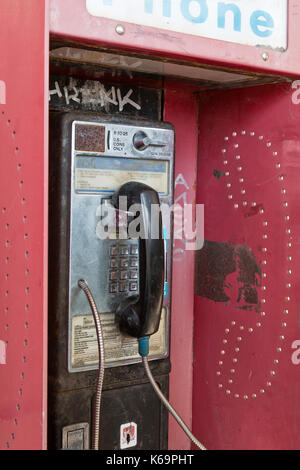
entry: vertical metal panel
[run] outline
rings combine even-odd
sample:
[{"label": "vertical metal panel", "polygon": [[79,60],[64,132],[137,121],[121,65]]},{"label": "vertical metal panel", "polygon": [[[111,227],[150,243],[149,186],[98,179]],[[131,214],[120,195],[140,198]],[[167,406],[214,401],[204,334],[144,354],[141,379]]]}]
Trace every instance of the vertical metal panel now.
[{"label": "vertical metal panel", "polygon": [[[172,370],[170,378],[170,401],[188,425],[192,425],[192,416],[193,342],[194,262],[194,252],[186,250],[186,244],[184,240],[174,240],[173,255],[172,306],[171,321],[171,358]],[[172,123],[175,127],[175,201],[179,205],[194,204],[196,196],[197,143],[197,122],[198,116],[197,97],[189,90],[179,90],[167,83],[165,91],[165,110],[164,119]],[[190,442],[174,420],[170,417],[169,426],[169,449],[190,449]]]},{"label": "vertical metal panel", "polygon": [[299,180],[300,174],[299,157],[300,141],[299,136],[300,110],[291,85],[272,85],[240,90],[224,91],[201,94],[200,102],[199,149],[197,202],[205,204],[205,232],[206,244],[196,258],[196,306],[195,310],[193,416],[194,432],[209,449],[298,449],[300,444],[299,391],[299,261],[299,236],[300,226],[299,203]]},{"label": "vertical metal panel", "polygon": [[47,157],[48,49],[48,2],[37,0],[3,0],[1,4],[0,33],[1,55],[0,77],[1,83],[0,124],[1,158],[0,188],[0,339],[2,352],[0,363],[0,449],[40,449],[46,447],[46,384],[47,360],[46,325],[47,247]]}]

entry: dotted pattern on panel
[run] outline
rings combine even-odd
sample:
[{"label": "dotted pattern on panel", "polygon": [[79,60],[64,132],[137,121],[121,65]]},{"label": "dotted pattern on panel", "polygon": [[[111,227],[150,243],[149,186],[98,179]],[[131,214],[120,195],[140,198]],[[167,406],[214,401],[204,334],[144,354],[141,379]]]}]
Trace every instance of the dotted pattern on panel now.
[{"label": "dotted pattern on panel", "polygon": [[[26,367],[28,360],[28,349],[29,345],[28,332],[30,325],[29,317],[30,307],[30,268],[29,263],[30,253],[28,247],[28,242],[30,235],[27,229],[28,223],[26,209],[25,184],[24,186],[22,155],[18,142],[18,136],[11,119],[2,110],[0,125],[6,127],[11,139],[11,148],[5,148],[5,159],[11,159],[9,164],[10,171],[15,172],[15,177],[12,181],[15,186],[10,194],[5,195],[6,200],[1,202],[1,237],[2,241],[1,258],[1,301],[0,305],[1,309],[0,322],[1,329],[0,340],[4,342],[7,350],[7,364],[0,365],[2,371],[11,382],[16,389],[11,389],[11,397],[6,397],[7,407],[7,414],[6,419],[11,421],[10,432],[5,439],[0,439],[0,449],[9,449],[14,447],[14,442],[17,436],[19,425],[22,418],[22,410],[24,395],[24,382],[26,375]],[[20,298],[16,303],[16,296],[20,295],[20,289],[24,289],[23,295],[26,300],[23,312],[15,306],[20,304]],[[17,324],[20,331],[20,321],[24,326],[22,337],[22,344],[16,344],[17,339],[15,335]],[[20,237],[24,237],[24,244],[18,242],[18,252],[16,253],[16,240],[20,241]],[[14,278],[18,270],[24,267],[24,272],[19,274],[18,280]],[[19,259],[20,251],[20,246],[24,247],[23,260]],[[20,352],[20,357],[16,358],[15,351]],[[14,410],[10,406],[14,399]],[[18,281],[23,277],[23,285]],[[20,227],[24,229],[20,234]]]},{"label": "dotted pattern on panel", "polygon": [[[269,379],[257,389],[236,391],[232,393],[231,387],[239,373],[239,356],[244,340],[249,335],[255,335],[255,330],[264,327],[264,320],[269,313],[267,297],[268,281],[266,272],[262,270],[261,301],[261,309],[258,313],[252,327],[247,326],[233,318],[225,329],[216,373],[219,378],[218,388],[228,396],[232,396],[236,399],[255,399],[265,394],[267,388],[272,387],[272,380],[277,373],[277,368],[284,345],[289,309],[289,304],[291,300],[290,290],[292,286],[291,279],[293,268],[292,264],[293,260],[289,252],[292,246],[292,232],[289,211],[288,192],[285,185],[285,177],[281,173],[281,164],[279,152],[273,148],[272,142],[262,135],[257,134],[254,130],[248,131],[242,129],[239,133],[233,130],[232,134],[224,137],[224,145],[221,149],[221,156],[224,168],[224,173],[226,180],[227,196],[235,211],[241,208],[257,209],[260,219],[260,225],[262,244],[262,267],[266,269],[268,265],[268,241],[271,235],[269,231],[269,222],[263,207],[257,207],[257,201],[247,199],[247,177],[243,167],[243,158],[238,139],[244,137],[257,139],[257,144],[265,147],[266,157],[272,161],[277,175],[278,187],[281,197],[285,229],[285,242],[287,250],[286,265],[286,276],[281,280],[285,285],[284,309],[283,307],[280,320],[281,330],[274,349],[273,366],[268,372]],[[230,357],[231,367],[229,371],[224,371],[224,358],[229,354],[229,344],[233,350],[233,357]],[[233,340],[235,344],[230,344]]]}]

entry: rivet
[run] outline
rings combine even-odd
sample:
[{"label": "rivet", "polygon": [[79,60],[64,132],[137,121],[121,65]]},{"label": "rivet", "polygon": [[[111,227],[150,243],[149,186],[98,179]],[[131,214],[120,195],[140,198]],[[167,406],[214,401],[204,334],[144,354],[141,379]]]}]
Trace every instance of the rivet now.
[{"label": "rivet", "polygon": [[230,330],[227,328],[225,330],[226,335],[227,334],[228,334]]},{"label": "rivet", "polygon": [[285,301],[289,301],[288,302],[292,299],[288,296],[286,296],[285,299]]},{"label": "rivet", "polygon": [[253,132],[252,130],[250,133],[250,136],[254,136],[255,134],[254,130]]},{"label": "rivet", "polygon": [[219,361],[218,365],[219,364],[221,367],[223,365],[223,361]]},{"label": "rivet", "polygon": [[270,387],[271,387],[272,383],[271,382],[267,382],[267,386]]},{"label": "rivet", "polygon": [[223,344],[227,344],[228,340],[227,342],[227,339],[223,339]]},{"label": "rivet", "polygon": [[288,308],[287,310],[286,308],[284,311],[284,315],[285,313],[287,315],[289,312]]},{"label": "rivet", "polygon": [[225,351],[223,350],[219,353],[221,353],[221,355],[225,355]]},{"label": "rivet", "polygon": [[264,394],[265,392],[264,388],[263,390],[262,388],[260,391],[261,394]]},{"label": "rivet", "polygon": [[239,182],[242,183],[244,182],[244,178],[239,178]]},{"label": "rivet", "polygon": [[228,196],[228,200],[229,198],[231,200],[233,197],[230,193]]},{"label": "rivet", "polygon": [[224,136],[224,141],[228,141],[229,139],[229,137],[227,135],[225,138]]},{"label": "rivet", "polygon": [[241,156],[240,158],[240,155],[236,155],[236,160],[240,160]]},{"label": "rivet", "polygon": [[252,398],[256,398],[258,396],[256,394],[252,394]]},{"label": "rivet", "polygon": [[282,189],[281,192],[282,194],[286,194],[286,189]]},{"label": "rivet", "polygon": [[280,360],[276,359],[274,360],[274,364],[278,365],[279,361]]},{"label": "rivet", "polygon": [[291,288],[291,284],[289,282],[286,286],[287,288]]},{"label": "rivet", "polygon": [[235,373],[235,369],[231,369],[230,371],[233,375]]},{"label": "rivet", "polygon": [[239,346],[238,348],[237,346],[235,349],[235,352],[239,352],[240,350]]},{"label": "rivet", "polygon": [[224,386],[222,384],[218,384],[218,388],[220,389]]},{"label": "rivet", "polygon": [[264,61],[268,61],[269,57],[269,54],[267,52],[263,52],[261,56]]},{"label": "rivet", "polygon": [[238,172],[242,171],[242,167],[240,166],[241,167],[237,167],[237,171],[240,171]]},{"label": "rivet", "polygon": [[242,341],[242,337],[237,337],[237,341],[239,342]]},{"label": "rivet", "polygon": [[257,327],[261,327],[261,323],[259,321],[256,325]]},{"label": "rivet", "polygon": [[226,394],[228,395],[232,392],[230,390],[226,390]]},{"label": "rivet", "polygon": [[231,188],[232,184],[231,186],[231,183],[228,183],[227,186],[227,188]]},{"label": "rivet", "polygon": [[270,148],[272,144],[270,143],[272,142],[268,142],[267,145],[268,148]]},{"label": "rivet", "polygon": [[228,381],[229,384],[232,384],[233,382],[232,378],[231,380],[230,378]]},{"label": "rivet", "polygon": [[238,209],[239,205],[236,203],[235,205],[234,203],[234,208],[237,209]]},{"label": "rivet", "polygon": [[237,363],[238,361],[238,359],[237,358],[233,358],[233,363]]},{"label": "rivet", "polygon": [[246,193],[245,189],[242,189],[241,192],[241,194],[245,194]]},{"label": "rivet", "polygon": [[263,140],[264,138],[265,137],[261,135],[260,137],[259,135],[259,140]]},{"label": "rivet", "polygon": [[270,371],[270,375],[275,376],[275,371]]},{"label": "rivet", "polygon": [[237,132],[234,131],[232,134],[233,137],[236,137],[237,136]]},{"label": "rivet", "polygon": [[244,398],[246,400],[248,400],[248,395],[244,395],[243,399]]},{"label": "rivet", "polygon": [[235,394],[234,396],[237,400],[239,398],[239,394]]},{"label": "rivet", "polygon": [[276,152],[275,150],[273,153],[274,156],[277,156],[278,154],[277,150]]},{"label": "rivet", "polygon": [[219,376],[221,375],[221,372],[219,371],[218,370],[216,374]]},{"label": "rivet", "polygon": [[243,201],[243,206],[247,206],[248,202],[247,204],[247,201]]},{"label": "rivet", "polygon": [[240,326],[240,330],[244,330],[244,326]]},{"label": "rivet", "polygon": [[282,348],[280,347],[278,347],[277,350],[277,352],[282,352]]},{"label": "rivet", "polygon": [[261,317],[262,315],[263,317],[267,315],[266,314],[263,310],[261,313]]},{"label": "rivet", "polygon": [[266,299],[264,298],[262,298],[261,301],[261,303],[266,303]]},{"label": "rivet", "polygon": [[281,166],[280,162],[279,164],[278,162],[276,165],[276,169],[277,167],[279,169]]},{"label": "rivet", "polygon": [[288,220],[286,221],[290,220],[290,216],[286,215],[288,216],[285,216],[285,220]]},{"label": "rivet", "polygon": [[233,326],[235,326],[236,322],[234,321],[232,321],[231,324]]},{"label": "rivet", "polygon": [[227,150],[224,148],[221,150],[223,154],[226,153]]},{"label": "rivet", "polygon": [[224,160],[223,163],[225,166],[229,163],[228,162],[227,160]]},{"label": "rivet", "polygon": [[285,338],[282,334],[280,337],[280,340],[284,340]]},{"label": "rivet", "polygon": [[251,334],[253,332],[253,328],[249,328],[248,330]]},{"label": "rivet", "polygon": [[125,33],[125,29],[122,25],[118,24],[115,29],[115,31],[118,33],[116,34],[123,35]]},{"label": "rivet", "polygon": [[234,144],[234,148],[239,148],[239,144]]}]

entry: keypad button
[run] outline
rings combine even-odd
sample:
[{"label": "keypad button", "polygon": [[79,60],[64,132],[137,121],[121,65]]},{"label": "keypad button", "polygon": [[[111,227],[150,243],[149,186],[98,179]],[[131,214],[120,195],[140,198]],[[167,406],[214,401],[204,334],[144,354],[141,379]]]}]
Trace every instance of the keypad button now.
[{"label": "keypad button", "polygon": [[121,269],[122,268],[128,268],[129,266],[129,259],[123,258],[125,259],[121,259],[120,262]]},{"label": "keypad button", "polygon": [[111,273],[110,271],[109,278],[112,281],[118,280],[119,276],[119,272],[117,271],[112,271]]},{"label": "keypad button", "polygon": [[138,286],[137,282],[131,282],[129,287],[130,289],[130,291],[137,291]]},{"label": "keypad button", "polygon": [[119,251],[119,250],[118,246],[114,246],[116,245],[110,247],[110,254],[111,256],[115,256],[118,255]]},{"label": "keypad button", "polygon": [[139,251],[138,249],[138,245],[132,245],[131,248],[131,255],[137,255]]},{"label": "keypad button", "polygon": [[119,287],[119,292],[128,292],[128,283],[124,282],[120,282]]},{"label": "keypad button", "polygon": [[110,283],[109,288],[110,293],[117,293],[118,291],[118,284],[116,283]]},{"label": "keypad button", "polygon": [[113,268],[117,268],[118,266],[118,259],[116,258],[112,258],[110,261],[110,267]]},{"label": "keypad button", "polygon": [[130,278],[133,279],[138,279],[138,271],[134,270],[133,270],[131,271],[130,272]]},{"label": "keypad button", "polygon": [[129,277],[129,272],[127,271],[121,271],[120,274],[120,279],[123,280],[127,280]]},{"label": "keypad button", "polygon": [[120,246],[120,255],[128,255],[129,253],[129,247],[125,245],[121,245],[123,246]]},{"label": "keypad button", "polygon": [[133,267],[138,267],[138,258],[132,258],[130,261],[130,266]]}]

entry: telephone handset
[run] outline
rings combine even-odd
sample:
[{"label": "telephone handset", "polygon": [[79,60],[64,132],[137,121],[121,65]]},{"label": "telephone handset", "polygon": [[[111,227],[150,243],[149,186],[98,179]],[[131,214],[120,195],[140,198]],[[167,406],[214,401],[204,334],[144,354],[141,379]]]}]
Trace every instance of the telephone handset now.
[{"label": "telephone handset", "polygon": [[[121,302],[116,310],[116,314],[119,320],[119,326],[121,331],[131,336],[138,338],[151,335],[158,331],[162,307],[164,291],[164,273],[165,267],[164,244],[162,224],[162,218],[160,210],[154,212],[157,216],[153,217],[153,213],[152,208],[155,204],[158,208],[160,204],[158,193],[154,189],[149,186],[139,182],[128,182],[122,186],[112,197],[112,204],[117,207],[120,195],[127,198],[127,211],[133,205],[139,204],[141,211],[140,216],[142,221],[140,231],[144,235],[139,238],[139,251],[140,281],[139,279],[140,290],[139,295],[128,298]],[[152,238],[153,233],[157,235],[157,238]]]}]

